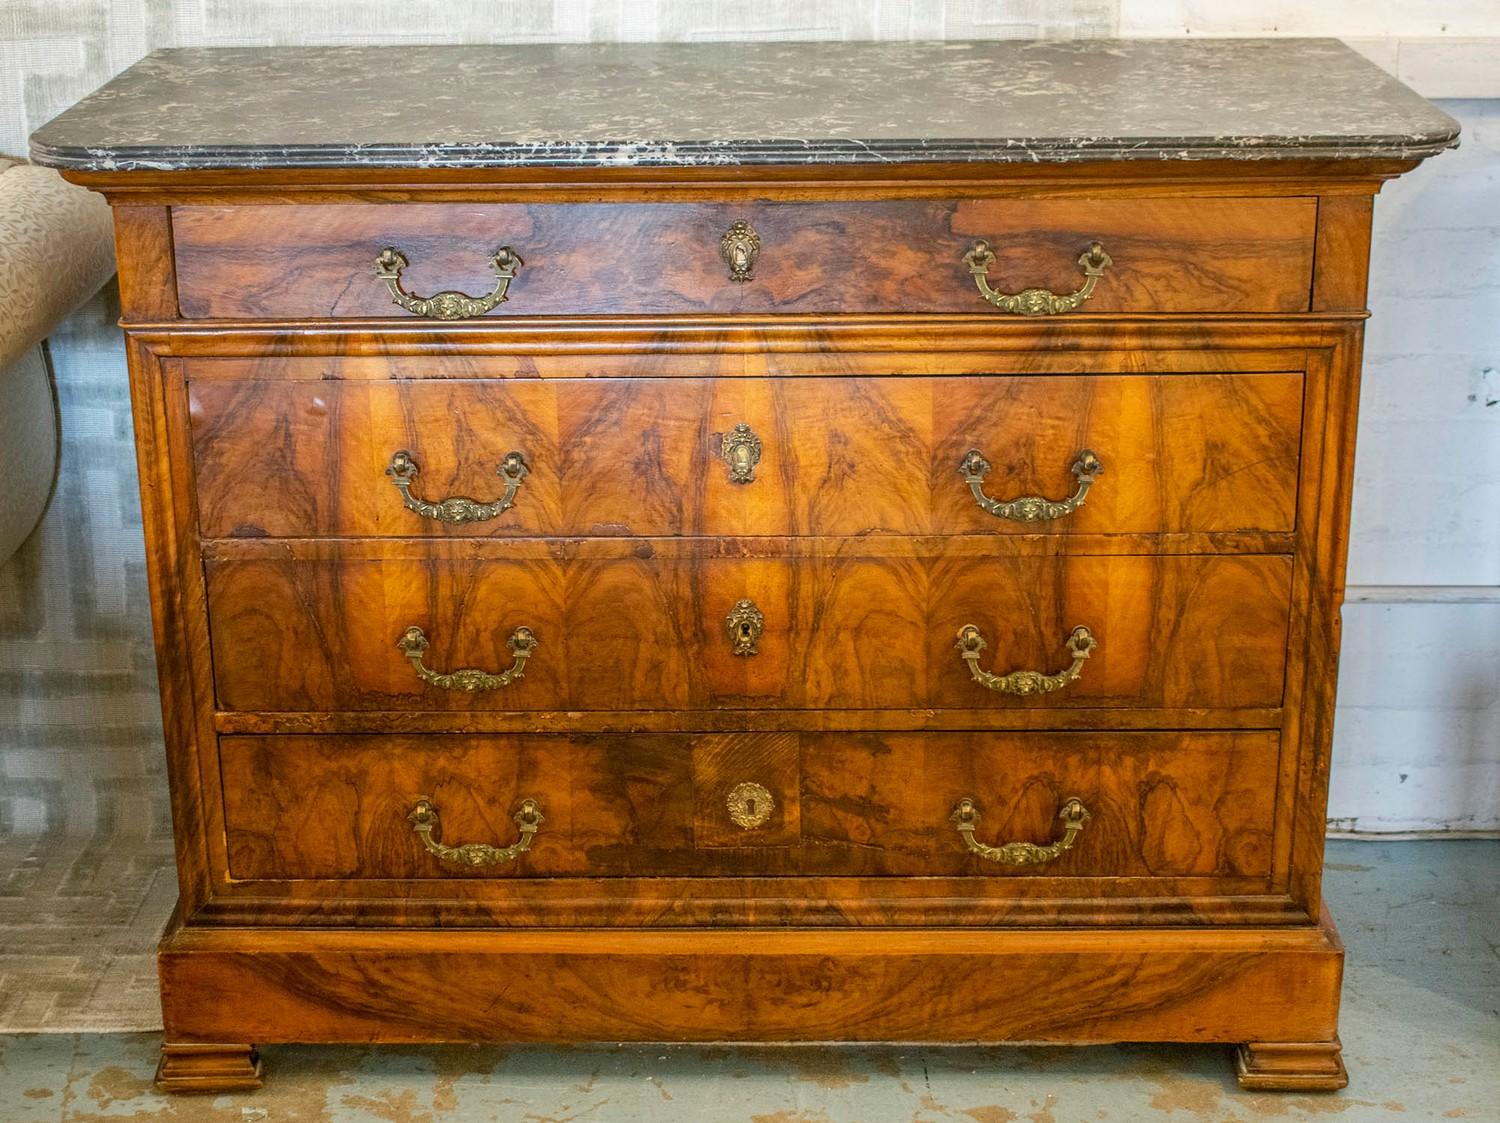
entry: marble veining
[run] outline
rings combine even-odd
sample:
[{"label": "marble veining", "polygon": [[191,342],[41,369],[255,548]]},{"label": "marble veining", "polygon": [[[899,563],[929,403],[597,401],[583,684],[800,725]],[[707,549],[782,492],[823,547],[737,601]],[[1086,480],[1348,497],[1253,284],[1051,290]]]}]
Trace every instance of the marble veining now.
[{"label": "marble veining", "polygon": [[30,151],[39,164],[100,171],[323,167],[637,167],[1198,159],[1421,158],[1456,144],[1458,123],[1338,41],[1300,39],[1096,40],[927,43],[808,42],[183,49],[156,51],[34,133]]}]

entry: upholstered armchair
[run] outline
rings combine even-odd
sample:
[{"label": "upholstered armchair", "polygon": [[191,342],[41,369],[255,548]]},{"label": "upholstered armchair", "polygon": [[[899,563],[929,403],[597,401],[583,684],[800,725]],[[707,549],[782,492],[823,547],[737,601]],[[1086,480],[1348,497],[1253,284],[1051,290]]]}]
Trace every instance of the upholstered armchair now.
[{"label": "upholstered armchair", "polygon": [[56,172],[0,157],[0,455],[4,462],[4,486],[0,488],[0,563],[9,557],[35,527],[47,505],[58,464],[59,424],[47,355],[40,345],[58,322],[96,292],[114,272],[110,210],[98,195],[64,182]]}]

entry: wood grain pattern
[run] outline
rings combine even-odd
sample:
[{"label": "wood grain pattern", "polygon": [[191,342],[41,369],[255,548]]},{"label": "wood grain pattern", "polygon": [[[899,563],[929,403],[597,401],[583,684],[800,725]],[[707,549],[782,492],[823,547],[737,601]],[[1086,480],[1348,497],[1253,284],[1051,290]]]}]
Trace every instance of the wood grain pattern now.
[{"label": "wood grain pattern", "polygon": [[[1270,821],[1278,740],[1273,732],[1229,734],[1065,733],[1042,734],[818,734],[802,736],[802,818],[808,853],[805,869],[826,874],[926,875],[967,873],[982,877],[1088,876],[1104,872],[1123,877],[1252,877],[1270,873]],[[1045,845],[1061,835],[1058,810],[1069,798],[1078,797],[1092,815],[1073,850],[1042,866],[1007,866],[968,855],[949,819],[960,798],[972,798],[981,812],[975,839],[994,846],[1015,840]]]},{"label": "wood grain pattern", "polygon": [[1365,196],[1342,196],[1320,199],[1312,305],[1313,311],[1362,311],[1366,306],[1374,198]]},{"label": "wood grain pattern", "polygon": [[[1056,893],[1072,895],[1074,877],[1196,878],[1199,893],[1222,893],[1225,880],[1267,876],[1277,740],[1274,734],[1123,734],[688,735],[643,737],[395,738],[234,737],[221,741],[231,877],[238,879],[530,878],[564,876],[743,875],[1048,877]],[[1049,843],[1058,833],[1057,811],[1070,796],[1082,799],[1092,816],[1076,848],[1046,865],[1011,867],[970,856],[949,817],[963,797],[974,797],[983,814],[979,838]],[[444,863],[425,852],[406,817],[417,799],[429,799],[439,808],[441,840],[507,846],[518,836],[511,815],[525,798],[536,799],[546,817],[528,852],[509,864],[476,870]],[[749,780],[770,790],[777,808],[765,826],[747,831],[732,823],[724,803],[729,788]],[[775,881],[742,892],[785,893]]]},{"label": "wood grain pattern", "polygon": [[1303,370],[1310,354],[1331,348],[1351,322],[1349,314],[1311,313],[1291,317],[1095,315],[1073,319],[1000,319],[987,315],[801,316],[524,317],[477,322],[299,320],[282,322],[172,323],[132,327],[130,333],[166,363],[191,362],[195,381],[217,378],[236,380],[386,381],[416,379],[729,377],[927,375],[1276,373]]},{"label": "wood grain pattern", "polygon": [[[1293,527],[1302,390],[1298,374],[960,378],[660,380],[652,378],[361,383],[191,380],[198,364],[188,364],[200,530],[206,536],[772,535],[1281,532]],[[461,495],[491,500],[502,490],[496,467],[510,451],[520,450],[530,468],[513,508],[493,520],[453,526],[409,512],[386,474],[391,455],[409,449],[420,468],[413,490],[425,499]],[[1077,486],[1069,467],[1082,448],[1097,452],[1106,468],[1081,509],[1057,521],[1027,524],[997,518],[980,510],[957,467],[970,448],[980,449],[994,467],[984,484],[988,495],[1068,498]],[[763,444],[753,482],[733,483],[720,456],[723,435],[747,423]]]},{"label": "wood grain pattern", "polygon": [[[955,707],[966,709],[1264,707],[1281,703],[1292,563],[1282,556],[1108,556],[949,558],[928,556],[674,560],[652,558],[649,546],[624,559],[487,559],[365,560],[354,545],[327,561],[215,561],[206,565],[218,704],[230,710],[595,710]],[[953,645],[960,626],[977,624],[989,644],[980,665],[1001,673],[1023,668],[1051,672],[1070,665],[1065,641],[1073,626],[1087,624],[1099,643],[1080,678],[1064,690],[1023,699],[977,685]],[[513,663],[506,641],[517,626],[529,626],[540,640],[521,680],[502,690],[469,693],[423,684],[395,645],[403,630],[415,624],[428,634],[427,666],[444,671],[470,666],[498,673]],[[726,633],[726,616],[739,598],[751,598],[766,618],[757,656],[736,656]]]},{"label": "wood grain pattern", "polygon": [[177,284],[170,212],[165,206],[127,205],[113,208],[118,282],[122,315],[127,318],[149,320],[169,320],[178,317]]},{"label": "wood grain pattern", "polygon": [[662,537],[530,538],[246,538],[199,540],[199,553],[206,562],[267,561],[336,561],[353,556],[369,561],[604,561],[646,558],[692,564],[713,560],[946,559],[956,561],[1003,558],[1063,558],[1073,556],[1290,554],[1299,542],[1299,533],[1228,532],[1157,535],[1135,534],[1054,534],[1034,532],[1008,535],[916,536],[867,535],[839,537],[689,536]]},{"label": "wood grain pattern", "polygon": [[203,568],[197,552],[190,459],[178,435],[186,401],[181,386],[165,379],[156,359],[140,341],[127,337],[126,344],[154,645],[160,656],[157,667],[172,812],[179,893],[178,908],[190,913],[201,907],[209,897],[213,862],[208,840],[222,834],[222,810],[214,750],[212,668],[203,601]]},{"label": "wood grain pattern", "polygon": [[[1317,204],[1307,199],[1096,199],[1063,200],[714,204],[565,204],[184,206],[173,209],[179,300],[187,318],[403,317],[372,267],[383,246],[398,247],[412,261],[403,283],[423,296],[452,288],[482,296],[495,286],[486,262],[500,244],[511,245],[525,263],[494,318],[517,315],[702,312],[974,312],[988,309],[961,258],[977,239],[988,240],[996,257],[991,284],[1007,292],[1036,286],[1069,293],[1082,283],[1077,258],[1099,239],[1115,261],[1086,307],[1089,312],[1302,312],[1308,308]],[[719,239],[734,220],[750,220],[763,241],[754,281],[736,285],[719,257]]]},{"label": "wood grain pattern", "polygon": [[985,708],[771,709],[583,711],[579,710],[485,711],[474,710],[246,711],[219,711],[212,722],[220,734],[437,734],[454,733],[495,734],[632,732],[639,733],[717,732],[741,733],[750,728],[763,733],[785,732],[938,731],[958,728],[1015,731],[1088,730],[1245,730],[1281,728],[1286,715],[1283,706],[1235,709],[1169,708],[1164,709],[1018,708],[1006,709],[987,704]]},{"label": "wood grain pattern", "polygon": [[[683,738],[571,739],[540,737],[507,741],[440,738],[225,738],[221,743],[231,876],[237,879],[294,878],[420,878],[654,874],[693,870],[693,751]],[[507,847],[519,837],[512,815],[526,798],[535,799],[545,817],[529,851],[509,864],[475,870],[443,863],[424,849],[406,816],[418,799],[431,800],[441,816],[436,838],[451,846],[474,842]]]},{"label": "wood grain pattern", "polygon": [[[795,734],[757,733],[708,735],[692,737],[693,843],[699,850],[721,848],[754,850],[758,858],[766,847],[796,847],[803,843],[801,808],[801,741]],[[768,816],[764,823],[752,827],[736,822],[729,813],[729,800],[736,787],[746,783],[758,785],[769,793],[771,805],[762,812]],[[789,863],[792,868],[801,868],[801,861]]]},{"label": "wood grain pattern", "polygon": [[225,881],[194,915],[193,927],[299,928],[540,930],[577,929],[867,929],[932,928],[993,930],[1109,927],[1142,930],[1260,926],[1306,928],[1307,910],[1261,878],[1219,877],[1212,886],[1198,877],[953,877],[827,876],[728,874],[714,877],[689,876],[370,880],[335,878],[292,881]]},{"label": "wood grain pattern", "polygon": [[1331,1041],[1336,1035],[1342,950],[1326,916],[1322,925],[1298,929],[1007,932],[620,931],[611,933],[465,932],[372,932],[180,929],[167,934],[160,954],[167,1041],[219,1040],[237,1026],[260,1042],[377,1041],[887,1041],[900,1042]]},{"label": "wood grain pattern", "polygon": [[1303,542],[1296,554],[1298,599],[1305,589],[1305,609],[1294,618],[1293,642],[1306,651],[1301,681],[1289,679],[1289,692],[1294,700],[1285,728],[1289,743],[1283,785],[1290,797],[1289,882],[1296,897],[1310,902],[1320,899],[1332,743],[1353,485],[1363,326],[1357,324],[1311,364],[1318,372],[1317,385],[1304,407],[1318,437],[1303,468],[1309,497],[1303,503]]}]

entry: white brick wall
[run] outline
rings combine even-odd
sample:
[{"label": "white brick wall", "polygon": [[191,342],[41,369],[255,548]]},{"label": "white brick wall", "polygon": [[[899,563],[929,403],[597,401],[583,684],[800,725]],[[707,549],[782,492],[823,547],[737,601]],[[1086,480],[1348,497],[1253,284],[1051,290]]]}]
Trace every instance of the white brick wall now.
[{"label": "white brick wall", "polygon": [[1120,0],[1116,33],[1125,36],[1323,36],[1341,38],[1429,98],[1500,98],[1500,3],[1495,0],[1322,0],[1316,4],[1300,0]]},{"label": "white brick wall", "polygon": [[[1349,832],[1417,832],[1435,830],[1496,830],[1500,800],[1500,766],[1495,755],[1500,736],[1500,609],[1492,588],[1485,599],[1466,601],[1467,590],[1357,589],[1346,608],[1329,816],[1333,829]],[[1446,593],[1452,600],[1433,601]]]},{"label": "white brick wall", "polygon": [[1119,0],[1120,34],[1136,36],[1173,36],[1189,34],[1209,36],[1283,35],[1379,38],[1500,35],[1500,6],[1493,0],[1319,0],[1315,4],[1304,0]]},{"label": "white brick wall", "polygon": [[1356,472],[1351,551],[1329,817],[1339,829],[1355,831],[1500,830],[1500,205],[1500,100],[1442,103],[1464,126],[1462,145],[1385,188],[1376,201],[1371,297]]}]

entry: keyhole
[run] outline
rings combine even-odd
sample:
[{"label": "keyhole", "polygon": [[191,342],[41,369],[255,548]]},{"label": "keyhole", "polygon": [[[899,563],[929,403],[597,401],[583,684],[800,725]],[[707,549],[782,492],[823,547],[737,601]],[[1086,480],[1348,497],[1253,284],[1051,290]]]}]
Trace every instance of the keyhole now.
[{"label": "keyhole", "polygon": [[730,793],[726,802],[731,820],[742,829],[751,830],[758,828],[770,819],[775,803],[771,793],[760,785],[747,782],[736,785]]},{"label": "keyhole", "polygon": [[741,638],[747,640],[750,638],[751,630],[748,623],[741,623],[740,628],[740,632]]}]

